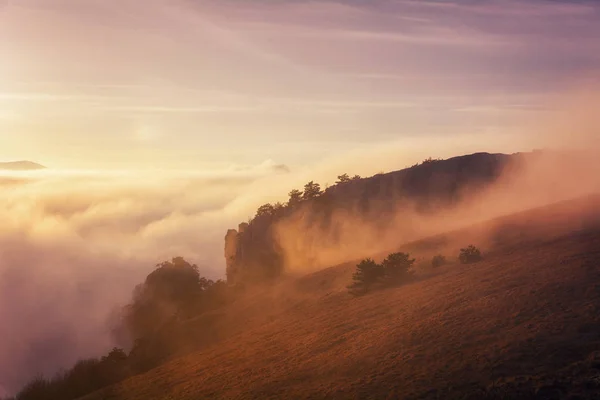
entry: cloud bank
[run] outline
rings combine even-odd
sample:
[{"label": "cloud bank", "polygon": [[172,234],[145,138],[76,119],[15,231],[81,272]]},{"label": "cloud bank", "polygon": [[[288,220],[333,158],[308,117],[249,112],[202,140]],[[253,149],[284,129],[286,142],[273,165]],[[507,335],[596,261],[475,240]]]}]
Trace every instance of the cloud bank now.
[{"label": "cloud bank", "polygon": [[[333,153],[320,162],[290,171],[288,166],[269,159],[257,165],[236,164],[215,172],[179,171],[106,171],[74,170],[0,171],[0,218],[3,222],[0,228],[0,337],[5,338],[0,343],[0,386],[12,392],[36,374],[50,375],[84,357],[101,355],[113,345],[108,323],[115,310],[129,301],[133,288],[144,279],[157,263],[175,256],[182,256],[199,266],[202,274],[213,279],[224,278],[224,235],[228,229],[253,216],[258,206],[267,202],[285,201],[289,190],[301,187],[311,179],[324,185],[335,181],[337,175],[345,172],[367,176],[383,170],[399,169],[442,149],[449,142],[440,142],[438,147],[417,151],[424,141],[416,139],[391,144],[365,146],[361,151]],[[444,151],[470,151],[481,142],[467,146]]]},{"label": "cloud bank", "polygon": [[0,172],[0,217],[3,222],[0,228],[0,338],[0,387],[13,391],[35,374],[51,374],[82,357],[99,355],[112,345],[108,321],[113,311],[128,302],[133,287],[144,279],[158,262],[180,255],[199,265],[202,274],[212,279],[223,278],[222,257],[224,228],[246,218],[251,206],[241,203],[231,204],[253,181],[287,170],[285,166],[268,161],[256,167],[232,168],[214,173],[170,172],[126,172],[70,171]]}]

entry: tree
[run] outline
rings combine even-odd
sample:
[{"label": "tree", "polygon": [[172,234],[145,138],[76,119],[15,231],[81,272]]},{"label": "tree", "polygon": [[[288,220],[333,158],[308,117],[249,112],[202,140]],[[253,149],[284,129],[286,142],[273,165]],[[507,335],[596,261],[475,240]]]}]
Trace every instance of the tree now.
[{"label": "tree", "polygon": [[431,263],[432,267],[436,268],[446,264],[447,260],[445,259],[447,258],[442,255],[437,255],[433,257]]},{"label": "tree", "polygon": [[411,259],[408,253],[397,252],[389,254],[382,262],[383,272],[387,280],[391,283],[399,282],[405,280],[413,274],[410,270],[416,260],[415,259]]},{"label": "tree", "polygon": [[102,386],[106,386],[122,380],[131,372],[128,369],[128,357],[124,350],[117,348],[113,348],[108,354],[108,355],[101,358],[97,369],[97,373],[102,382]]},{"label": "tree", "polygon": [[278,202],[273,205],[273,211],[275,215],[285,208],[285,205],[283,203],[279,202]]},{"label": "tree", "polygon": [[358,180],[362,179],[360,175],[354,175],[351,179],[351,180],[355,181],[353,180]]},{"label": "tree", "polygon": [[351,179],[347,173],[345,173],[343,174],[338,176],[338,181],[336,181],[336,184],[341,184],[346,183],[351,181]]},{"label": "tree", "polygon": [[427,165],[436,163],[443,160],[439,159],[433,159],[432,157],[428,157],[421,162],[418,162],[411,166],[411,168],[414,168],[423,165]]},{"label": "tree", "polygon": [[309,181],[304,187],[303,199],[307,200],[310,199],[315,198],[322,194],[322,192],[319,184],[312,181]]},{"label": "tree", "polygon": [[460,262],[464,264],[468,264],[477,262],[482,260],[481,252],[478,248],[473,245],[470,245],[466,248],[460,249],[459,258]]},{"label": "tree", "polygon": [[302,201],[303,196],[303,192],[299,190],[295,189],[291,190],[288,195],[289,196],[288,205],[292,207],[298,204]]},{"label": "tree", "polygon": [[180,305],[185,303],[191,299],[198,291],[200,279],[198,268],[195,264],[191,264],[181,257],[175,257],[170,261],[166,261],[156,265],[157,269],[148,275],[145,281],[146,290],[152,295],[161,297],[161,301],[169,301]]},{"label": "tree", "polygon": [[124,327],[129,337],[133,340],[152,334],[171,318],[176,315],[188,315],[199,298],[203,286],[210,286],[213,282],[200,277],[197,266],[189,263],[181,257],[176,257],[171,260],[158,264],[156,269],[146,277],[144,283],[134,288],[133,302],[124,308]]},{"label": "tree", "polygon": [[379,281],[383,277],[384,273],[383,267],[370,258],[362,260],[359,264],[356,265],[356,270],[352,277],[353,283],[348,288],[351,293],[356,294],[361,294],[367,291],[371,286]]},{"label": "tree", "polygon": [[441,159],[435,159],[431,157],[428,157],[428,158],[422,161],[421,165],[433,164],[434,163],[441,161]]},{"label": "tree", "polygon": [[198,290],[201,292],[205,292],[209,290],[214,284],[215,283],[211,280],[204,277],[200,277],[200,278],[198,281]]},{"label": "tree", "polygon": [[103,356],[101,359],[101,362],[112,363],[117,363],[122,362],[127,360],[127,356],[124,350],[120,348],[115,347],[109,352],[107,356]]},{"label": "tree", "polygon": [[275,210],[273,205],[269,203],[268,203],[259,207],[256,214],[256,217],[268,216],[273,215]]}]

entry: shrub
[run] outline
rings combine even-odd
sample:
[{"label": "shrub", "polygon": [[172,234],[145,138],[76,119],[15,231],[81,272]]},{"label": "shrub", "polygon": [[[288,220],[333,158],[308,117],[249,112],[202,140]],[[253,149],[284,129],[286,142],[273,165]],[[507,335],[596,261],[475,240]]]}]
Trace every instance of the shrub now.
[{"label": "shrub", "polygon": [[382,263],[383,273],[387,282],[393,283],[397,283],[405,280],[412,275],[411,268],[416,260],[414,259],[410,259],[410,254],[398,252],[399,253],[392,253],[387,256]]},{"label": "shrub", "polygon": [[368,258],[363,260],[356,266],[356,270],[352,277],[353,283],[348,288],[352,294],[361,294],[367,291],[374,284],[381,280],[384,274],[384,270],[382,265],[376,263],[373,259]]},{"label": "shrub", "polygon": [[474,263],[479,261],[483,258],[479,249],[473,245],[470,245],[466,248],[460,249],[459,259],[461,263],[466,264]]},{"label": "shrub", "polygon": [[398,252],[389,254],[380,265],[373,260],[369,258],[363,260],[356,266],[356,270],[352,277],[354,282],[348,286],[350,293],[356,295],[363,294],[369,290],[375,284],[389,285],[405,281],[413,275],[411,268],[416,260],[410,258],[410,254]]},{"label": "shrub", "polygon": [[433,257],[431,263],[432,267],[437,268],[447,263],[446,257],[442,255],[437,255]]}]

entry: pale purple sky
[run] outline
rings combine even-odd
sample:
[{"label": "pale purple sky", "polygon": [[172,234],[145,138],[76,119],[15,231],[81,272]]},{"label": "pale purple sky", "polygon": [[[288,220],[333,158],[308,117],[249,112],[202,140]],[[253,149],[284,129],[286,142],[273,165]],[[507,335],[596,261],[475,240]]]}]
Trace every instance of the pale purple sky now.
[{"label": "pale purple sky", "polygon": [[523,132],[529,122],[552,114],[551,101],[580,81],[599,75],[600,67],[600,3],[595,1],[427,1],[405,0],[394,1],[138,0],[6,0],[0,4],[0,160],[29,159],[64,168],[178,167],[211,168],[235,163],[258,164],[270,159],[295,166],[310,163],[338,152],[353,151],[365,145],[395,143],[405,138],[481,137],[481,143],[473,143],[473,150],[507,150],[493,147],[502,136]]}]

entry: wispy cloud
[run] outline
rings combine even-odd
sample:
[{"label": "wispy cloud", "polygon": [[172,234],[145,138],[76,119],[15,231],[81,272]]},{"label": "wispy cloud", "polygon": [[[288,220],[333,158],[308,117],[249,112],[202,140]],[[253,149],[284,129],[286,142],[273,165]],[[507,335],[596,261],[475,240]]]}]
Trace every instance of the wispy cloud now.
[{"label": "wispy cloud", "polygon": [[598,4],[594,1],[575,1],[571,2],[536,0],[516,1],[512,0],[504,1],[495,0],[483,2],[426,0],[422,1],[414,0],[402,0],[393,4],[397,7],[409,7],[413,10],[424,9],[457,10],[479,14],[490,14],[498,16],[519,16],[523,17],[536,16],[541,17],[554,16],[558,17],[588,15],[598,11]]},{"label": "wispy cloud", "polygon": [[90,95],[70,94],[63,94],[32,92],[0,92],[0,101],[12,101],[35,102],[51,102],[74,101],[108,101],[115,98],[111,97]]},{"label": "wispy cloud", "polygon": [[200,106],[196,107],[176,106],[157,106],[131,105],[129,106],[101,107],[100,110],[109,111],[129,113],[137,114],[138,113],[161,114],[193,114],[216,113],[226,113],[249,112],[253,112],[260,109],[257,107],[247,107],[241,106],[237,107],[233,106]]},{"label": "wispy cloud", "polygon": [[487,46],[514,44],[514,41],[500,35],[494,35],[473,31],[461,31],[457,29],[433,27],[414,32],[408,32],[378,29],[355,29],[330,27],[325,28],[310,26],[294,25],[273,22],[269,23],[261,23],[245,24],[239,29],[249,32],[259,32],[300,37],[308,39],[335,39],[347,41],[362,41],[419,44],[424,45]]},{"label": "wispy cloud", "polygon": [[[124,149],[131,137],[154,138],[140,142],[139,164],[155,159],[150,145],[165,145],[167,137],[174,138],[164,150],[172,161],[195,145],[211,143],[220,148],[231,148],[237,135],[263,149],[251,154],[256,163],[273,156],[274,143],[291,141],[295,135],[344,142],[349,126],[362,141],[383,139],[391,132],[414,135],[425,134],[445,124],[449,133],[471,128],[467,121],[477,116],[477,127],[502,125],[517,113],[502,104],[532,104],[542,108],[549,94],[560,92],[577,78],[600,70],[599,2],[592,1],[496,0],[484,1],[358,1],[166,0],[107,2],[96,0],[27,0],[9,3],[0,17],[1,61],[0,103],[23,118],[2,118],[2,131],[16,133],[13,146],[5,141],[0,151],[7,154],[17,151],[24,157],[31,143],[48,142],[43,132],[63,132],[64,149],[84,147],[80,132],[98,138],[109,135],[115,148]],[[88,157],[102,164],[107,161],[90,146]],[[74,152],[51,147],[67,161]],[[298,150],[298,154],[313,154],[308,147]],[[144,119],[143,128],[138,128],[138,119]]]},{"label": "wispy cloud", "polygon": [[537,104],[501,104],[499,105],[475,105],[457,108],[454,109],[454,111],[463,113],[491,113],[502,114],[508,112],[518,112],[541,111],[547,111],[551,110],[548,107]]},{"label": "wispy cloud", "polygon": [[314,107],[352,109],[375,108],[407,108],[416,106],[413,102],[405,101],[381,101],[377,100],[369,101],[364,100],[360,101],[329,100],[313,99],[290,98],[272,98],[267,101],[274,106],[288,107],[292,106],[307,107]]}]

